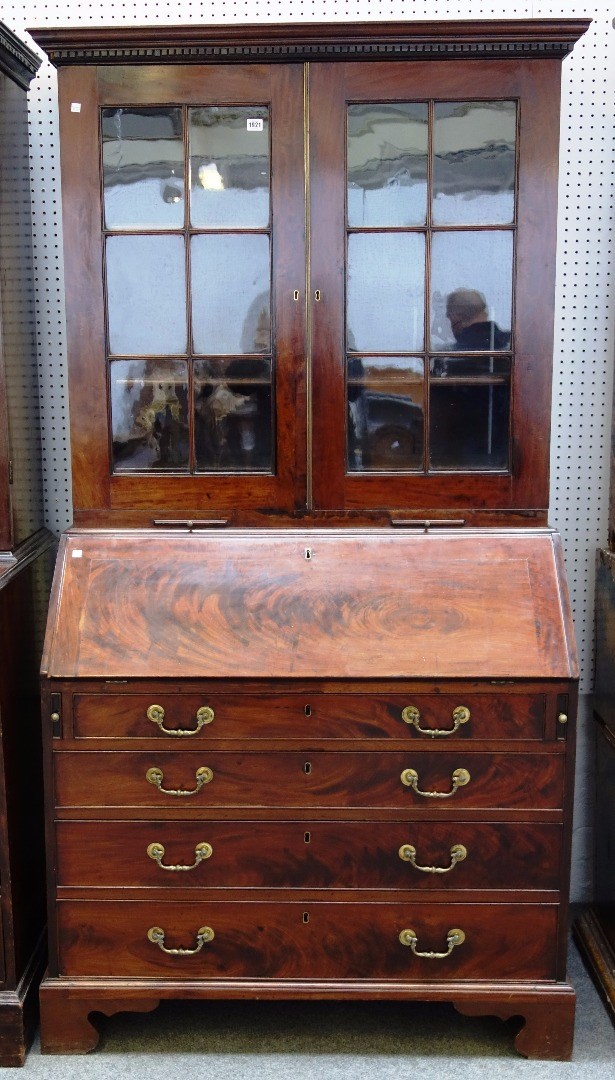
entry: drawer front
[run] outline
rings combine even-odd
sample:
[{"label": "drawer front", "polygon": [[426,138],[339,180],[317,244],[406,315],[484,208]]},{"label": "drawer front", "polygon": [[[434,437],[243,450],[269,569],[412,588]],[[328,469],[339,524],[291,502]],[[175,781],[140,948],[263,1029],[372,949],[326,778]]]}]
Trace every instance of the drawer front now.
[{"label": "drawer front", "polygon": [[331,822],[306,819],[287,822],[212,821],[194,822],[64,821],[57,823],[57,865],[59,886],[88,887],[252,888],[435,889],[558,889],[560,872],[561,827],[557,824],[422,822]]},{"label": "drawer front", "polygon": [[[379,904],[202,902],[187,903],[131,901],[60,901],[58,907],[61,976],[214,979],[357,979],[366,980],[551,979],[555,977],[557,910],[556,906],[386,903]],[[415,955],[420,952],[443,954],[439,957]]]},{"label": "drawer front", "polygon": [[562,803],[564,755],[472,753],[464,749],[450,752],[350,753],[236,753],[203,749],[199,752],[59,752],[55,754],[56,799],[59,806],[183,806],[188,817],[193,809],[226,806],[297,807],[301,806],[421,808],[559,808]]},{"label": "drawer front", "polygon": [[244,695],[164,695],[75,695],[73,699],[74,729],[76,738],[160,738],[188,745],[191,740],[224,739],[294,739],[407,738],[425,741],[474,738],[495,740],[528,739],[541,740],[544,736],[546,697],[540,694],[470,694],[460,691],[454,694],[430,695],[392,695],[310,694],[250,696]]}]

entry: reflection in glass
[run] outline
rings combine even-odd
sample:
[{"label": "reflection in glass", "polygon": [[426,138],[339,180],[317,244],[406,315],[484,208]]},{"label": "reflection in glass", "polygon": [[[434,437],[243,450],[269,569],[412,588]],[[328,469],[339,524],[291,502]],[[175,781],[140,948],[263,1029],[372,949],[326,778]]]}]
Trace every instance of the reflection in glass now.
[{"label": "reflection in glass", "polygon": [[445,351],[451,349],[473,351],[487,349],[504,349],[510,347],[512,295],[513,233],[506,231],[436,232],[432,239],[431,349]]},{"label": "reflection in glass", "polygon": [[271,362],[268,358],[244,358],[216,359],[194,361],[195,419],[195,449],[197,470],[234,472],[257,471],[272,471],[272,407]]},{"label": "reflection in glass", "polygon": [[349,356],[347,370],[347,399],[348,471],[393,471],[423,469],[424,377],[423,359],[403,357],[367,357]]},{"label": "reflection in glass", "polygon": [[506,224],[514,222],[514,206],[516,121],[516,103],[512,101],[436,103],[434,116],[433,205],[434,224]]},{"label": "reflection in glass", "polygon": [[179,108],[107,108],[102,110],[102,146],[105,222],[107,228],[116,229],[131,227],[161,228],[182,226],[184,219],[184,161],[181,112]]},{"label": "reflection in glass", "polygon": [[184,241],[179,236],[118,235],[106,238],[106,275],[110,350],[112,354],[129,355],[164,355],[185,353],[187,344]]},{"label": "reflection in glass", "polygon": [[428,130],[428,106],[422,103],[394,103],[390,104],[355,104],[348,107],[348,222],[350,226],[407,226],[424,224],[426,217],[426,193]]},{"label": "reflection in glass", "polygon": [[269,352],[271,347],[270,273],[269,238],[265,234],[247,234],[237,235],[200,235],[192,237],[192,309],[194,352],[204,354],[224,354]]},{"label": "reflection in glass", "polygon": [[385,233],[357,234],[348,236],[348,274],[347,307],[348,348],[359,351],[418,351],[423,347],[424,329],[424,304],[425,242],[423,234]]},{"label": "reflection in glass", "polygon": [[430,362],[430,465],[431,469],[502,470],[509,468],[510,395],[511,357],[462,357],[433,357]]},{"label": "reflection in glass", "polygon": [[198,227],[267,227],[269,222],[269,123],[268,108],[259,106],[196,107],[190,110],[190,153],[191,225]]},{"label": "reflection in glass", "polygon": [[142,470],[186,470],[189,463],[187,391],[188,387],[187,364],[183,361],[159,360],[119,360],[110,364],[111,408],[113,443],[113,466],[115,472]]}]

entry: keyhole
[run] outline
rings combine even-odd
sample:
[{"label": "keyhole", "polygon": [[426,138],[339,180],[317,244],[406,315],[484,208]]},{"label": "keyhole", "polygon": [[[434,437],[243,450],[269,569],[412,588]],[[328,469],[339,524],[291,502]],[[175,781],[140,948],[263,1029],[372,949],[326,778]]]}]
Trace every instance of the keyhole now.
[{"label": "keyhole", "polygon": [[302,920],[305,925],[309,922],[310,917],[308,912],[304,912],[302,916]]},{"label": "keyhole", "polygon": [[304,710],[305,716],[309,718],[312,714],[312,710],[310,705],[306,703]]},{"label": "keyhole", "polygon": [[307,845],[311,842],[311,833],[308,831],[304,833],[304,841]]},{"label": "keyhole", "polygon": [[306,548],[305,551],[305,559],[309,561],[310,560],[312,559],[312,551],[310,548]]},{"label": "keyhole", "polygon": [[310,762],[305,762],[303,768],[304,773],[308,775],[310,774],[312,770],[312,766]]}]

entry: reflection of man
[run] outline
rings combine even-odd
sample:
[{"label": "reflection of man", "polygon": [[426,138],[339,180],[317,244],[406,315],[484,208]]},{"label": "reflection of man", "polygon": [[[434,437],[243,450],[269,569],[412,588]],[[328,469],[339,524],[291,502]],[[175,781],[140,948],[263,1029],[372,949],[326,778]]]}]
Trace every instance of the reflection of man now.
[{"label": "reflection of man", "polygon": [[458,349],[466,351],[502,350],[509,348],[510,334],[500,329],[497,324],[489,319],[485,297],[477,290],[460,288],[448,294],[446,311]]}]

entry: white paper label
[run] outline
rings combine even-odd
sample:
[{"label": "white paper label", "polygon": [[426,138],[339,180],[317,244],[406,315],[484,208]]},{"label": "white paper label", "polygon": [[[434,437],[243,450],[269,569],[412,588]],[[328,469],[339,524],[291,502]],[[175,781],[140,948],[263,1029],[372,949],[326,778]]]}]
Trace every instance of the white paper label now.
[{"label": "white paper label", "polygon": [[81,109],[81,103],[79,102],[71,102],[71,106],[70,106],[72,114],[73,113],[80,113]]},{"label": "white paper label", "polygon": [[264,122],[262,118],[248,118],[246,122],[248,131],[263,131]]},{"label": "white paper label", "polygon": [[75,558],[82,558],[83,553],[81,549],[76,549],[72,551],[72,557]]}]

